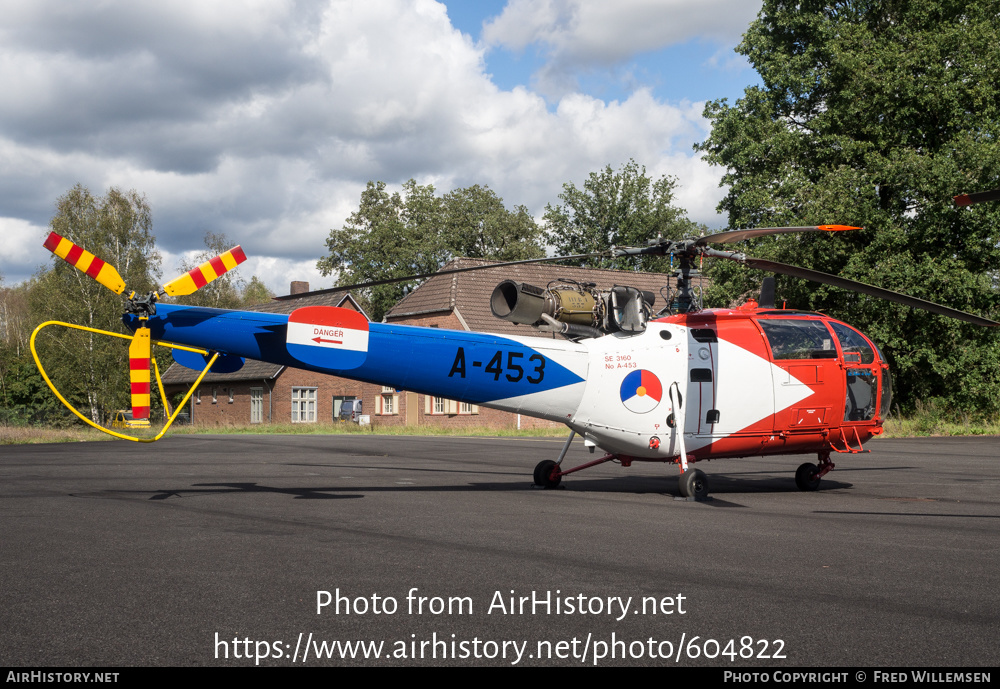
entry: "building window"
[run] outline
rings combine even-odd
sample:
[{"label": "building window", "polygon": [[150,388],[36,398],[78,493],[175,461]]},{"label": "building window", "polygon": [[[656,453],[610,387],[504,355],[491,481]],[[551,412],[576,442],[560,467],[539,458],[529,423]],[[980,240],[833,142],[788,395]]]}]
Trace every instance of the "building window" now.
[{"label": "building window", "polygon": [[291,421],[294,423],[306,423],[317,421],[316,410],[317,388],[292,388],[291,413]]},{"label": "building window", "polygon": [[228,390],[228,403],[233,405],[234,401],[234,388],[230,387]]},{"label": "building window", "polygon": [[453,415],[459,413],[458,404],[456,401],[441,397],[425,396],[425,414],[434,415]]},{"label": "building window", "polygon": [[213,387],[212,392],[212,403],[215,404],[217,403],[217,395],[218,389]]},{"label": "building window", "polygon": [[459,414],[467,415],[471,415],[478,414],[478,406],[470,403],[465,402],[461,402],[459,405]]},{"label": "building window", "polygon": [[200,389],[198,389],[195,394],[195,403],[197,404],[201,404],[201,393]]},{"label": "building window", "polygon": [[376,411],[381,415],[394,415],[398,414],[398,395],[390,394],[382,394],[379,398],[379,409]]},{"label": "building window", "polygon": [[263,388],[250,388],[250,422],[254,424],[263,422]]}]

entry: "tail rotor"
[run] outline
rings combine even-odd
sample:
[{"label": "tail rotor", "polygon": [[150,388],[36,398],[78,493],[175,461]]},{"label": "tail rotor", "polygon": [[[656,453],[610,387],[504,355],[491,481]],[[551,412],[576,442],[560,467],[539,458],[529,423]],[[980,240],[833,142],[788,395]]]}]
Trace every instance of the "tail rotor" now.
[{"label": "tail rotor", "polygon": [[129,348],[129,367],[130,389],[133,421],[140,426],[148,426],[150,413],[150,394],[151,332],[146,324],[150,316],[155,315],[157,302],[164,296],[187,296],[209,284],[247,260],[241,247],[237,246],[166,283],[158,290],[142,296],[129,289],[115,267],[55,232],[51,232],[43,245],[48,250],[116,294],[126,294],[125,312],[138,316],[139,325],[132,336]]}]

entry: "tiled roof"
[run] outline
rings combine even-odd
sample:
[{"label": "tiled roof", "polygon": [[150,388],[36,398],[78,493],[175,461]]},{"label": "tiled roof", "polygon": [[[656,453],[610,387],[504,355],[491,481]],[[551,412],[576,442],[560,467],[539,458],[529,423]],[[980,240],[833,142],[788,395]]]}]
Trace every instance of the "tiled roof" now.
[{"label": "tiled roof", "polygon": [[[287,314],[296,309],[308,306],[344,306],[360,312],[367,318],[369,317],[361,308],[349,293],[341,292],[322,294],[307,294],[303,296],[287,299],[275,300],[248,308],[245,310],[262,312]],[[344,301],[351,302],[345,306]]]},{"label": "tiled roof", "polygon": [[[247,359],[243,367],[238,371],[232,373],[220,374],[208,373],[202,381],[206,383],[223,383],[250,380],[272,380],[283,370],[283,366],[251,359]],[[201,372],[173,363],[162,376],[163,385],[180,384],[192,384]]]},{"label": "tiled roof", "polygon": [[[471,331],[492,332],[503,334],[540,335],[528,325],[519,325],[496,318],[490,310],[490,297],[497,284],[506,279],[529,283],[544,288],[552,281],[562,278],[584,282],[596,283],[599,288],[605,289],[617,285],[625,285],[652,292],[658,301],[654,311],[663,306],[659,290],[673,279],[669,274],[570,267],[547,264],[528,264],[447,275],[441,275],[430,278],[403,299],[386,314],[387,322],[398,322],[420,314],[456,310]],[[458,258],[443,266],[443,270],[499,263],[480,259]]]}]

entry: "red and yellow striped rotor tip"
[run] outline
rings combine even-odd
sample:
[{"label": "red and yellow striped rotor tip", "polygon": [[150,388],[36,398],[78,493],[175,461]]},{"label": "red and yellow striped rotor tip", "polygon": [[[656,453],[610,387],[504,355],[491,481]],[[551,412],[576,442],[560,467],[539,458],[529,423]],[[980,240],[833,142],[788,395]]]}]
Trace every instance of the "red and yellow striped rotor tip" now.
[{"label": "red and yellow striped rotor tip", "polygon": [[245,261],[246,257],[240,245],[202,264],[183,275],[165,284],[162,291],[171,296],[180,296],[189,295],[193,293]]},{"label": "red and yellow striped rotor tip", "polygon": [[116,293],[121,294],[125,289],[125,283],[114,267],[55,232],[51,232],[43,245],[58,257],[63,259],[71,265],[93,278],[99,283]]}]

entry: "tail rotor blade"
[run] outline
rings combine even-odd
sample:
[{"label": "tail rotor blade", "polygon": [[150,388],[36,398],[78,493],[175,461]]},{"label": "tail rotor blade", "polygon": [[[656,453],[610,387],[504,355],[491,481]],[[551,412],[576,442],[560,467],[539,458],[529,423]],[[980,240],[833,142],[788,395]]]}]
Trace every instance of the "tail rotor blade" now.
[{"label": "tail rotor blade", "polygon": [[146,327],[141,327],[136,330],[129,348],[129,358],[132,414],[135,421],[148,420],[150,415],[150,360],[151,342],[150,329]]},{"label": "tail rotor blade", "polygon": [[124,282],[117,270],[112,266],[93,254],[83,249],[71,241],[52,231],[44,243],[44,247],[57,256],[117,294],[122,294],[126,287]]},{"label": "tail rotor blade", "polygon": [[165,284],[162,289],[168,296],[184,296],[189,295],[208,284],[245,261],[246,257],[240,245],[200,265],[181,276]]}]

